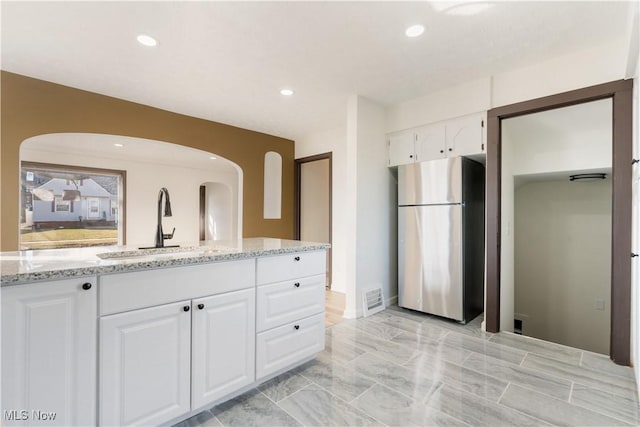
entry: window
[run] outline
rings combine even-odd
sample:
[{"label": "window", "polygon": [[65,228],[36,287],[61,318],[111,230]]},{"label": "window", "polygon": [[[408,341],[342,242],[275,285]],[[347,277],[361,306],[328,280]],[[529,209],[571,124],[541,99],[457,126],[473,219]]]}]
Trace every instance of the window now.
[{"label": "window", "polygon": [[124,217],[125,171],[99,169],[70,166],[22,162],[21,171],[20,249],[48,249],[105,245],[124,244]]},{"label": "window", "polygon": [[54,211],[57,212],[69,212],[70,210],[70,201],[64,200],[63,197],[59,196],[55,196],[55,207]]}]

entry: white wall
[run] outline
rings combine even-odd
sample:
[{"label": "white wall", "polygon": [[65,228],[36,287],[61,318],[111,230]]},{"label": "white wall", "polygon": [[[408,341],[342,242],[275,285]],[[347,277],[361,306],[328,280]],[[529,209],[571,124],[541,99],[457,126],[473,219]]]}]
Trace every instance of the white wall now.
[{"label": "white wall", "polygon": [[[332,290],[339,292],[346,293],[349,280],[347,275],[348,265],[347,247],[348,243],[349,217],[351,213],[347,208],[349,197],[347,189],[347,150],[346,139],[347,131],[345,126],[321,132],[307,135],[295,141],[295,158],[301,158],[332,151],[332,236]],[[346,119],[346,107],[345,109],[345,121]]]},{"label": "white wall", "polygon": [[148,246],[154,244],[157,218],[157,204],[158,192],[161,187],[165,187],[169,190],[172,206],[173,217],[163,218],[163,228],[167,233],[176,228],[173,244],[199,241],[199,186],[207,182],[219,182],[227,185],[235,195],[237,206],[238,182],[237,174],[231,173],[222,173],[216,171],[130,161],[124,158],[117,159],[43,151],[37,151],[21,148],[21,160],[39,162],[122,170],[127,170],[126,217],[126,245]]},{"label": "white wall", "polygon": [[492,107],[510,104],[607,82],[624,78],[626,63],[626,39],[621,39],[614,42],[591,46],[585,49],[575,51],[569,54],[549,59],[539,63],[516,69],[493,76],[492,101]]},{"label": "white wall", "polygon": [[389,107],[387,113],[386,133],[410,128],[472,113],[488,110],[491,106],[491,77],[486,77],[445,89]]},{"label": "white wall", "polygon": [[[514,264],[515,280],[515,318],[523,321],[523,334],[537,338],[603,354],[609,354],[611,286],[610,272],[611,260],[611,178],[595,182],[570,181],[566,178],[559,181],[530,182],[518,188],[515,193],[515,220],[514,224],[515,250]],[[605,302],[602,311],[596,308],[597,299]]]},{"label": "white wall", "polygon": [[356,190],[351,196],[357,198],[356,213],[356,275],[355,304],[348,293],[345,315],[353,318],[353,309],[358,317],[362,312],[362,294],[368,289],[381,287],[386,303],[397,300],[397,180],[387,165],[388,152],[385,133],[385,112],[384,108],[365,98],[358,96],[352,96],[349,101],[349,121],[356,120],[356,132],[348,136],[347,144],[356,150]]}]

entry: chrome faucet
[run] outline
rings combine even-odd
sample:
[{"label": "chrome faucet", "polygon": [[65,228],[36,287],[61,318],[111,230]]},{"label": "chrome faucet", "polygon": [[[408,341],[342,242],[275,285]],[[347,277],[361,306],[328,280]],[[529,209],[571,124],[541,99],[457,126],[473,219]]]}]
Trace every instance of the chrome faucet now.
[{"label": "chrome faucet", "polygon": [[170,246],[164,246],[164,240],[172,239],[174,235],[175,231],[175,226],[171,234],[164,234],[162,226],[162,204],[163,194],[165,199],[164,212],[164,217],[171,217],[172,215],[170,199],[168,190],[164,187],[160,189],[158,197],[157,218],[157,227],[155,243],[155,248],[171,247],[175,247],[178,245]]}]

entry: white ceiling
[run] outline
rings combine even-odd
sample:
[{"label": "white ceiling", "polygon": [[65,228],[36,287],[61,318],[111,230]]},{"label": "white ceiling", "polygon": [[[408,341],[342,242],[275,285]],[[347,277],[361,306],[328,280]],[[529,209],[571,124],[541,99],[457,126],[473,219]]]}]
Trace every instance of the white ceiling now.
[{"label": "white ceiling", "polygon": [[[602,43],[625,36],[629,2],[523,2],[491,2],[491,7],[473,16],[452,14],[466,9],[448,2],[120,2],[2,2],[2,69],[173,111],[294,139],[304,134],[343,125],[346,117],[346,98],[356,93],[388,106],[464,81],[480,78],[597,43]],[[420,22],[427,27],[424,35],[412,40],[404,36],[405,27]],[[154,48],[142,47],[134,38],[144,32],[157,38],[160,44]],[[294,97],[284,98],[278,91],[285,86],[295,90]]]}]

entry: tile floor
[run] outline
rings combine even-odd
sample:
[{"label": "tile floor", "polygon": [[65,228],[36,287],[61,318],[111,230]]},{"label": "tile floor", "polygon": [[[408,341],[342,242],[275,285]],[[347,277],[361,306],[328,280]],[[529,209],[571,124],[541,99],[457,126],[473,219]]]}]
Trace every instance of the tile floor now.
[{"label": "tile floor", "polygon": [[271,380],[244,394],[181,423],[176,426],[382,426],[526,426],[530,425],[595,426],[640,425],[640,412],[632,369],[615,365],[604,356],[534,339],[505,333],[491,334],[480,331],[480,317],[464,326],[460,324],[394,307],[365,319],[345,320],[326,329],[326,349],[313,361]]}]

